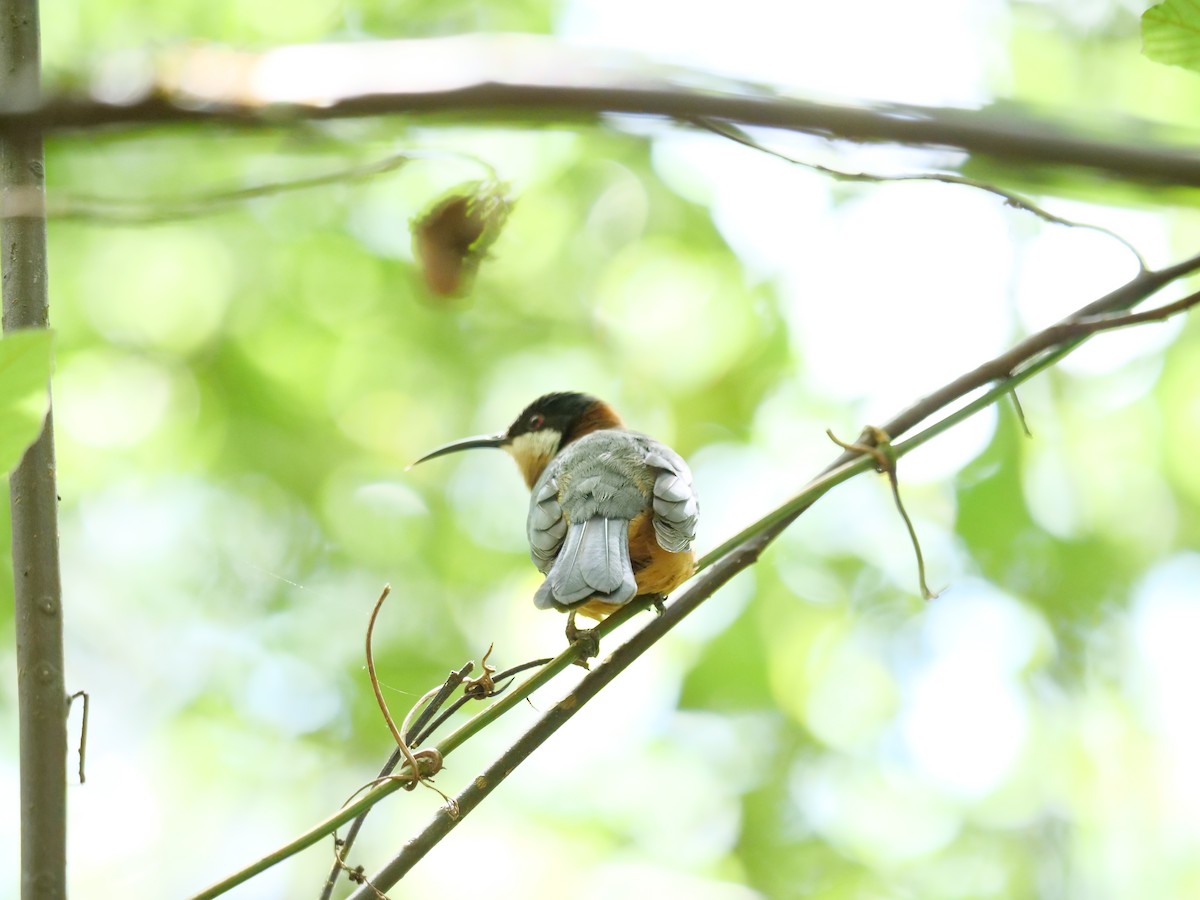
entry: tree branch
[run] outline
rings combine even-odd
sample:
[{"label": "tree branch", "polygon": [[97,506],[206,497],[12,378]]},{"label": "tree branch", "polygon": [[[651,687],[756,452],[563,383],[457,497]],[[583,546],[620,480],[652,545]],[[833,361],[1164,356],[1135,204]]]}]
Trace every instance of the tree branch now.
[{"label": "tree branch", "polygon": [[[19,725],[21,840],[21,897],[25,900],[57,900],[66,896],[66,819],[67,703],[64,676],[61,590],[58,553],[57,501],[52,414],[48,412],[40,435],[10,477]],[[34,129],[0,135],[0,188],[33,197],[33,208],[24,214],[0,219],[3,279],[3,331],[48,328],[48,307],[44,202],[44,159],[41,133]],[[40,87],[39,20],[37,0],[0,0],[0,96],[36,105]]]},{"label": "tree branch", "polygon": [[[797,496],[704,558],[699,565],[707,569],[663,613],[616,650],[465,789],[456,800],[456,817],[440,812],[426,828],[368,881],[375,890],[388,891],[529,755],[626,667],[741,570],[756,562],[762,552],[786,527],[835,485],[875,466],[875,459],[860,449],[844,452]],[[892,446],[888,456],[898,458],[1013,391],[1017,385],[1056,362],[1094,333],[1148,321],[1158,321],[1185,310],[1200,302],[1200,292],[1145,313],[1104,318],[1095,316],[1096,309],[1120,309],[1144,299],[1163,285],[1164,272],[1177,277],[1200,268],[1199,257],[1161,271],[1142,273],[1131,282],[1027,340],[1009,352],[954,382],[965,385],[992,365],[1007,365],[1006,375],[981,396],[909,440]],[[863,433],[874,447],[879,429],[867,428]],[[975,388],[968,388],[941,403],[939,410]],[[892,421],[899,424],[913,415],[917,405]],[[353,893],[350,900],[366,900],[365,887]],[[1025,348],[1016,362],[1017,348]]]},{"label": "tree branch", "polygon": [[[1016,383],[1012,377],[1019,369],[1022,380],[1056,362],[1093,334],[1105,329],[1096,318],[1126,310],[1149,297],[1167,284],[1200,270],[1199,254],[1162,270],[1144,270],[1124,285],[1079,309],[1059,322],[1023,340],[1009,350],[959,377],[901,412],[879,428],[895,440],[925,420],[979,389],[998,382],[1005,386],[1001,393],[1012,393]],[[780,526],[780,531],[811,505],[802,493],[709,552],[697,564],[697,572],[702,570],[758,532]],[[948,417],[901,446],[916,446],[937,435],[955,421]],[[857,452],[846,451],[824,469],[822,475],[835,472],[856,458]],[[859,443],[872,445],[874,438],[869,427],[859,437]],[[1135,315],[1161,319],[1164,310],[1171,306]],[[1105,320],[1111,329],[1131,323],[1122,318]],[[973,402],[966,409],[980,409]],[[1192,304],[1178,301],[1184,309]]]},{"label": "tree branch", "polygon": [[[857,142],[881,142],[954,149],[1023,167],[1036,165],[1086,168],[1127,180],[1166,185],[1200,185],[1200,158],[1192,150],[1146,140],[1127,142],[1070,131],[1057,122],[1007,113],[888,104],[873,107],[825,104],[786,97],[760,85],[716,79],[706,73],[651,65],[624,55],[601,55],[527,35],[289,47],[257,55],[200,48],[208,68],[223,71],[220,88],[198,75],[178,84],[157,83],[129,102],[107,103],[83,97],[61,97],[41,105],[19,102],[6,95],[0,102],[0,131],[38,127],[47,132],[185,124],[224,125],[246,128],[286,127],[304,121],[400,115],[456,115],[477,122],[539,122],[598,118],[613,113],[690,121],[698,119],[799,132]],[[277,85],[303,80],[305,93],[266,93],[249,75],[269,68]],[[304,76],[337,70],[337,88]],[[445,72],[471,73],[467,78],[447,79]],[[683,84],[715,85],[712,90],[691,89]],[[534,61],[522,65],[513,47]],[[241,79],[225,78],[232,69],[244,74]],[[646,72],[666,72],[666,77],[645,77]]]},{"label": "tree branch", "polygon": [[[442,813],[369,883],[385,891],[480,802],[520,762],[624,668],[737,573],[755,562],[764,550],[787,526],[836,485],[876,466],[873,457],[849,451],[842,454],[796,496],[706,555],[697,564],[704,572],[656,618],[587,675],[574,692],[558,704],[457,798],[459,817],[453,821]],[[1161,270],[1142,272],[1134,279],[932,394],[891,420],[882,430],[896,437],[990,382],[991,388],[909,439],[892,445],[892,452],[898,459],[1011,392],[1016,386],[1058,361],[1090,336],[1103,330],[1134,324],[1134,316],[1113,316],[1102,321],[1098,317],[1128,309],[1171,282],[1200,269],[1200,255]],[[388,782],[374,788],[356,802],[308,830],[305,834],[199,894],[193,900],[211,900],[252,876],[313,844],[399,788],[399,782]],[[569,667],[580,653],[573,644],[529,679],[472,718],[436,746],[443,757]],[[626,605],[596,627],[602,638],[647,607],[642,601]],[[1177,313],[1200,300],[1199,293],[1135,317],[1144,322]],[[860,443],[872,443],[871,430],[866,429]]]},{"label": "tree branch", "polygon": [[[461,793],[456,799],[458,816],[452,817],[439,810],[434,819],[415,839],[405,844],[403,850],[368,881],[377,889],[384,892],[393,886],[521,763],[552,734],[568,721],[594,696],[700,604],[756,558],[758,554],[730,553],[710,568],[681,597],[586,675],[573,691],[560,700]],[[351,895],[351,900],[373,896],[364,885]]]},{"label": "tree branch", "polygon": [[[446,681],[421,711],[411,726],[404,729],[404,740],[410,746],[420,747],[453,713],[472,700],[486,699],[502,693],[510,686],[513,678],[521,672],[548,664],[552,659],[544,658],[520,664],[489,677],[493,685],[491,692],[487,693],[482,678],[469,683],[463,694],[440,715],[436,715],[453,692],[462,684],[474,667],[474,661],[469,661],[460,669],[450,673]],[[345,838],[340,843],[339,851],[318,900],[329,900],[339,875],[370,810],[366,808],[353,820]],[[397,746],[380,770],[377,781],[386,778],[405,757]]]}]

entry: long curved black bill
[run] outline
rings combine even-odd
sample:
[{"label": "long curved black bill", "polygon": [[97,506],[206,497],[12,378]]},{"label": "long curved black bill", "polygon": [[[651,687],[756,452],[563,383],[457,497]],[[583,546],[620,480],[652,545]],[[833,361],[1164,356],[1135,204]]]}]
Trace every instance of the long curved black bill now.
[{"label": "long curved black bill", "polygon": [[457,440],[441,446],[428,453],[405,468],[410,469],[414,466],[434,458],[464,450],[485,447],[499,447],[507,443],[507,435],[502,434],[476,436]]}]

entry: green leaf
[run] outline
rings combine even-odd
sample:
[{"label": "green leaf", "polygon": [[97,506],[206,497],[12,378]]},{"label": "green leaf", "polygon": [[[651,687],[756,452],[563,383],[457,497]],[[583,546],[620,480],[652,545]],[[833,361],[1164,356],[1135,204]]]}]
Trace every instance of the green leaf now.
[{"label": "green leaf", "polygon": [[1146,57],[1156,62],[1183,67],[1200,72],[1200,0],[1167,0],[1146,10],[1142,17],[1143,52]]},{"label": "green leaf", "polygon": [[26,330],[7,335],[0,342],[0,469],[7,475],[18,465],[26,450],[40,434],[48,407],[53,334],[47,330]]}]

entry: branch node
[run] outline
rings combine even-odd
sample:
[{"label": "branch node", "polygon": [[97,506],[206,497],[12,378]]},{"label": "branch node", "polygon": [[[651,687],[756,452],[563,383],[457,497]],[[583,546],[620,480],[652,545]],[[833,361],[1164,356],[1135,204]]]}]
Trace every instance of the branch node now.
[{"label": "branch node", "polygon": [[895,457],[891,450],[891,443],[890,438],[886,432],[874,426],[866,426],[856,442],[845,442],[834,435],[831,429],[826,429],[826,434],[833,442],[844,450],[870,456],[875,459],[877,470],[881,472],[894,472],[895,466]]},{"label": "branch node", "polygon": [[365,886],[370,889],[378,900],[388,900],[386,894],[379,890],[366,876],[364,866],[360,865],[350,867],[345,861],[342,848],[344,843],[334,833],[334,854],[335,858],[334,873],[345,870],[348,880],[352,883]]},{"label": "branch node", "polygon": [[925,600],[937,599],[938,594],[930,589],[927,584],[923,555],[915,529],[902,501],[899,490],[897,471],[897,456],[887,432],[875,426],[866,426],[858,443],[849,443],[841,441],[828,428],[826,433],[834,443],[848,451],[869,455],[875,459],[878,470],[887,475],[897,509],[907,529],[917,561],[920,591]]},{"label": "branch node", "polygon": [[494,648],[494,641],[483,656],[481,663],[482,673],[478,678],[464,680],[464,694],[473,697],[485,697],[490,696],[496,692],[496,686],[493,677],[497,670],[495,666],[489,664],[488,660]]}]

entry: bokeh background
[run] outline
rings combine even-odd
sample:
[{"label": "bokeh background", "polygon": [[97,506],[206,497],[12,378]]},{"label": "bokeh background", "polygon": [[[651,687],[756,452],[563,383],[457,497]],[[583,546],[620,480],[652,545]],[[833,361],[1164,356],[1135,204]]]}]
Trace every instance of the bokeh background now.
[{"label": "bokeh background", "polygon": [[[836,454],[824,429],[849,438],[1020,338],[1131,278],[1137,263],[1118,243],[1094,232],[1047,225],[976,190],[937,184],[847,185],[711,135],[617,117],[598,127],[472,125],[461,118],[358,120],[254,133],[170,128],[56,137],[48,142],[51,285],[69,687],[92,693],[87,784],[70,790],[71,886],[76,897],[184,897],[277,846],[332,811],[376,770],[391,748],[366,681],[361,646],[367,615],[384,581],[394,586],[376,636],[380,675],[397,710],[489,647],[501,667],[561,650],[563,619],[532,608],[537,578],[524,547],[525,488],[505,455],[482,451],[404,471],[424,450],[458,436],[503,428],[527,402],[548,389],[588,389],[689,458],[703,499],[700,550],[712,547],[792,495]],[[1200,721],[1195,710],[1200,624],[1200,334],[1195,317],[1101,337],[1020,392],[1032,439],[1007,405],[981,414],[902,461],[901,478],[939,600],[920,600],[912,552],[883,478],[863,476],[827,496],[764,555],[563,729],[413,872],[393,896],[791,898],[1200,897]],[[476,2],[47,0],[42,11],[47,83],[62,88],[109,87],[201,42],[259,52],[281,44],[524,30],[777,86],[806,97],[962,106],[1090,124],[1130,142],[1187,128],[1200,104],[1200,79],[1140,57],[1136,2],[702,3],[661,0]],[[1086,172],[1004,169],[954,153],[851,146],[764,132],[758,139],[810,162],[882,173],[953,169],[1035,196],[1055,213],[1115,228],[1158,266],[1195,253],[1200,229],[1193,192],[1128,186]],[[414,264],[410,224],[451,188],[496,173],[516,204],[469,297],[431,296]],[[115,200],[168,210],[179,197],[321,174],[399,153],[414,159],[378,177],[250,201],[197,217],[128,225]],[[453,756],[437,784],[454,794],[579,677],[569,672]],[[423,790],[395,795],[373,813],[352,860],[374,869],[435,813],[440,799]],[[17,869],[15,678],[0,685],[0,857]],[[324,843],[233,892],[238,899],[316,896],[332,856]],[[0,658],[14,672],[11,615],[0,620]]]}]

